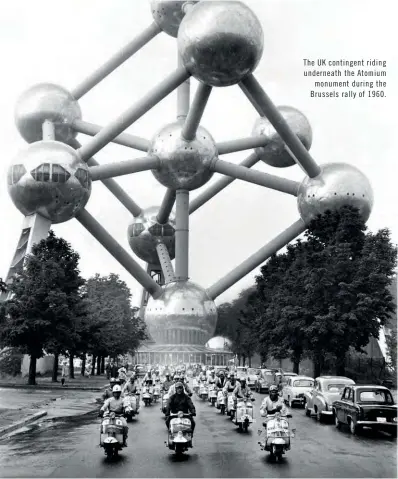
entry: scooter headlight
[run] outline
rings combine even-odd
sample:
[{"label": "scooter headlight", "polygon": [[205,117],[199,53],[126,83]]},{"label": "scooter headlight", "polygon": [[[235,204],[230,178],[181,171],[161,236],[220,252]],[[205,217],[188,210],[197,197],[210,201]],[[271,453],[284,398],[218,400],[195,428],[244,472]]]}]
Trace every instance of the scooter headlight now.
[{"label": "scooter headlight", "polygon": [[179,411],[181,412],[178,412],[178,416],[179,418],[183,418],[184,415],[183,412]]}]

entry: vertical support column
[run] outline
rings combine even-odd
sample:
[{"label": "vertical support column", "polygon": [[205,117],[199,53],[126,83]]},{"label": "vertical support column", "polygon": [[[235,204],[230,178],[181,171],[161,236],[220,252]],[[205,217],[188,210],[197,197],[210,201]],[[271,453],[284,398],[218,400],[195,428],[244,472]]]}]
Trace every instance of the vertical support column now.
[{"label": "vertical support column", "polygon": [[45,120],[42,125],[42,133],[43,141],[48,141],[55,140],[55,128],[53,122],[49,120]]},{"label": "vertical support column", "polygon": [[[190,78],[186,79],[177,89],[177,120],[181,120],[184,121],[187,117],[190,105]],[[182,67],[184,66],[180,55],[178,52],[178,67]]]},{"label": "vertical support column", "polygon": [[188,280],[189,260],[189,191],[185,190],[177,190],[176,195],[176,217],[175,246],[176,251],[175,264],[175,275],[177,281],[184,281]]}]

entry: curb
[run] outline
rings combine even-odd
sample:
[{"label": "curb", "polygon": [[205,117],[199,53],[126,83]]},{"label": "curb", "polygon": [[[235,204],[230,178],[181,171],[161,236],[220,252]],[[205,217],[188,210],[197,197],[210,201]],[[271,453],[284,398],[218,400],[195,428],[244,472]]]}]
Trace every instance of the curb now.
[{"label": "curb", "polygon": [[63,386],[40,385],[32,385],[22,384],[18,385],[14,384],[0,384],[0,389],[3,388],[24,389],[43,390],[63,391],[70,390],[76,390],[87,391],[100,392],[108,386],[106,385],[104,386],[92,387],[66,386],[62,387]]},{"label": "curb", "polygon": [[0,430],[0,437],[1,437],[7,433],[12,431],[18,429],[23,426],[31,423],[47,415],[47,411],[44,411],[44,410],[29,416],[22,420],[13,423],[1,429]]}]

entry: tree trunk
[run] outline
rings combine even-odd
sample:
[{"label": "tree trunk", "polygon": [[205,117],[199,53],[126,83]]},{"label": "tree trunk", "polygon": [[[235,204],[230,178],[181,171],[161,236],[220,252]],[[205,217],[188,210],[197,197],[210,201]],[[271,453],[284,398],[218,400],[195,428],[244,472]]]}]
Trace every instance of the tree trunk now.
[{"label": "tree trunk", "polygon": [[71,353],[70,352],[69,359],[69,377],[70,379],[74,379],[74,355]]},{"label": "tree trunk", "polygon": [[94,376],[95,374],[96,358],[96,357],[94,354],[92,357],[92,367],[91,376]]},{"label": "tree trunk", "polygon": [[54,359],[52,375],[52,382],[58,382],[57,380],[58,374],[59,356],[58,352],[54,354]]},{"label": "tree trunk", "polygon": [[320,355],[313,359],[314,367],[314,379],[322,374],[323,363],[323,359],[321,355]]},{"label": "tree trunk", "polygon": [[29,385],[35,385],[36,383],[36,365],[37,357],[33,354],[31,354],[30,357],[29,373],[28,382]]},{"label": "tree trunk", "polygon": [[297,374],[299,374],[299,370],[300,360],[299,360],[295,358],[292,360],[293,364],[293,372]]},{"label": "tree trunk", "polygon": [[251,364],[251,356],[249,355],[248,357],[249,365],[250,369],[252,367]]},{"label": "tree trunk", "polygon": [[96,374],[99,375],[100,375],[101,371],[101,356],[98,356],[97,359],[97,370]]},{"label": "tree trunk", "polygon": [[242,355],[242,360],[243,364],[242,364],[244,368],[246,364],[246,355]]},{"label": "tree trunk", "polygon": [[105,357],[102,357],[101,362],[101,374],[104,374],[105,372]]},{"label": "tree trunk", "polygon": [[86,360],[86,355],[85,352],[82,356],[81,371],[81,376],[85,376]]},{"label": "tree trunk", "polygon": [[336,359],[336,375],[339,376],[345,376],[345,364],[346,354],[344,353],[339,355],[338,355]]}]

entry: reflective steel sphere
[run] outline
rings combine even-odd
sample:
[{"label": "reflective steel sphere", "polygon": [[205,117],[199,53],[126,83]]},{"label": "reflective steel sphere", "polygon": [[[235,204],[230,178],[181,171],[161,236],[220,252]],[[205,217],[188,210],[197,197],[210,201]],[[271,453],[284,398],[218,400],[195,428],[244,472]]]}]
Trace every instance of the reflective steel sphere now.
[{"label": "reflective steel sphere", "polygon": [[208,131],[201,127],[198,128],[196,136],[194,140],[188,142],[182,138],[181,133],[183,122],[179,121],[168,125],[160,130],[153,139],[148,154],[158,156],[161,161],[161,166],[156,170],[152,170],[153,176],[163,185],[172,189],[180,189],[193,190],[202,186],[211,178],[213,174],[210,170],[211,163],[217,156],[217,151],[214,140]]},{"label": "reflective steel sphere", "polygon": [[156,247],[159,242],[163,242],[166,246],[171,259],[174,259],[175,253],[175,221],[174,214],[170,214],[169,221],[164,225],[160,225],[157,221],[156,217],[159,211],[159,207],[151,207],[141,212],[143,213],[134,219],[128,228],[128,241],[131,248],[138,257],[148,263],[153,264],[160,264]]},{"label": "reflective steel sphere", "polygon": [[67,90],[60,86],[48,83],[44,83],[35,85],[23,93],[17,102],[15,110],[15,123],[20,133],[25,140],[30,143],[43,140],[42,125],[45,120],[49,120],[53,122],[55,127],[55,140],[67,143],[78,134],[69,126],[75,119],[81,119],[81,111],[78,103]]},{"label": "reflective steel sphere", "polygon": [[198,329],[202,332],[205,339],[204,342],[211,338],[214,333],[217,321],[217,309],[213,300],[209,298],[205,290],[195,283],[189,281],[169,283],[163,286],[164,294],[158,299],[149,298],[145,313],[145,320],[148,326],[150,334],[155,338],[160,336],[165,329]]},{"label": "reflective steel sphere", "polygon": [[54,141],[42,141],[33,143],[19,153],[8,170],[8,190],[12,200],[21,213],[25,216],[38,213],[44,217],[50,219],[52,223],[62,223],[72,218],[86,205],[91,193],[91,180],[87,166],[79,157],[77,152],[71,147],[63,143]]},{"label": "reflective steel sphere", "polygon": [[[295,165],[296,163],[285,148],[285,144],[268,119],[264,117],[260,117],[256,121],[252,132],[252,136],[257,136],[262,135],[266,137],[268,141],[267,146],[254,149],[261,160],[271,166],[283,168]],[[312,142],[312,132],[310,124],[307,118],[298,110],[292,107],[286,106],[280,106],[278,109],[293,131],[308,150],[310,149]]]},{"label": "reflective steel sphere", "polygon": [[[177,0],[151,0],[150,5],[153,18],[156,23],[163,31],[171,36],[176,38],[180,24],[185,14],[183,8],[186,3],[185,1]],[[189,3],[196,3],[200,0],[194,0]]]},{"label": "reflective steel sphere", "polygon": [[231,340],[225,337],[221,336],[215,336],[208,341],[206,345],[207,348],[217,350],[225,350],[229,351],[232,344]]},{"label": "reflective steel sphere", "polygon": [[187,13],[181,23],[178,33],[178,48],[186,68],[194,77],[203,83],[214,86],[227,86],[235,84],[254,71],[261,58],[263,50],[263,33],[261,25],[254,13],[242,2],[234,1],[206,1],[199,3]]},{"label": "reflective steel sphere", "polygon": [[343,206],[347,205],[358,208],[363,219],[365,222],[369,218],[373,205],[373,191],[370,183],[363,173],[354,166],[344,163],[331,163],[320,166],[321,172],[317,177],[313,178],[306,177],[300,185],[297,199],[299,212],[302,219],[307,224],[319,214],[322,214],[328,210],[336,210]]}]

